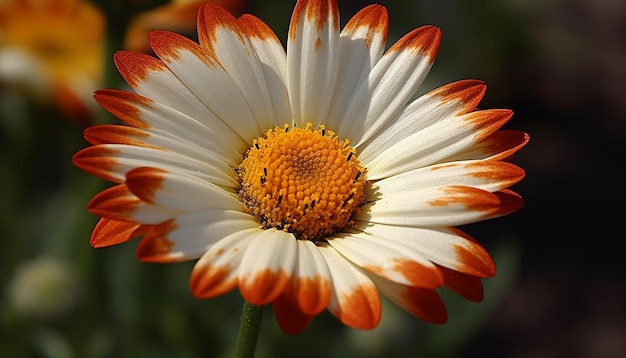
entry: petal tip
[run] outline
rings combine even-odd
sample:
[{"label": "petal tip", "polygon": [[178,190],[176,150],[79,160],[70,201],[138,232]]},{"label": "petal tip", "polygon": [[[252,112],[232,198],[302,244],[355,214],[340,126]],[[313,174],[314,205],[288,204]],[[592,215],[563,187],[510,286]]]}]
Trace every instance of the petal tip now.
[{"label": "petal tip", "polygon": [[486,91],[486,86],[483,80],[480,80],[469,79],[471,80],[465,80],[457,81],[441,87],[433,91],[432,94],[440,97],[443,104],[452,101],[461,101],[463,104],[457,113],[458,114],[464,114],[474,110],[482,99]]},{"label": "petal tip", "polygon": [[296,39],[299,27],[303,26],[305,22],[310,22],[318,32],[322,31],[328,22],[331,22],[331,26],[338,30],[339,24],[339,14],[338,5],[335,0],[299,0],[296,4],[292,14],[289,32],[289,38],[293,40]]},{"label": "petal tip", "polygon": [[241,294],[246,301],[254,305],[265,305],[275,300],[283,291],[289,280],[289,276],[285,271],[281,270],[277,272],[267,269],[253,275],[239,276],[239,285]]},{"label": "petal tip", "polygon": [[138,197],[149,203],[154,203],[155,193],[163,187],[162,183],[164,179],[163,173],[164,174],[168,172],[164,169],[149,167],[141,167],[130,170],[126,175],[126,184],[129,190]]},{"label": "petal tip", "polygon": [[185,259],[184,255],[172,251],[176,244],[176,243],[167,239],[167,235],[172,231],[179,227],[174,219],[171,219],[151,228],[139,244],[136,250],[136,255],[137,259],[144,262],[159,263],[167,263],[184,261]]},{"label": "petal tip", "polygon": [[236,288],[237,284],[236,276],[233,277],[232,270],[229,265],[216,266],[210,265],[201,265],[197,264],[192,271],[189,283],[192,294],[199,299],[206,299],[216,297],[231,291]]},{"label": "petal tip", "polygon": [[441,41],[441,29],[433,25],[425,25],[410,32],[395,43],[388,51],[396,51],[409,50],[423,55],[429,58],[429,62],[433,63],[438,53]]},{"label": "petal tip", "polygon": [[380,321],[382,310],[380,298],[377,290],[374,286],[366,285],[354,287],[350,293],[345,293],[339,298],[340,304],[338,308],[334,309],[332,313],[344,324],[350,327],[361,329],[372,329],[376,327]]},{"label": "petal tip", "polygon": [[111,219],[109,218],[101,218],[93,229],[89,244],[94,248],[100,248],[112,246],[126,242],[144,233],[142,225],[132,222]]}]

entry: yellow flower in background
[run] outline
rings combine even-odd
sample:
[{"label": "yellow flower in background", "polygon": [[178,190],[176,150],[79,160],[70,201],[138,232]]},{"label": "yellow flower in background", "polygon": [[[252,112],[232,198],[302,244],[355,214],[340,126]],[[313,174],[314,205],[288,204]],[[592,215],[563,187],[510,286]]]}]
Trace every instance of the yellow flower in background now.
[{"label": "yellow flower in background", "polygon": [[5,86],[18,87],[44,101],[53,101],[70,117],[77,120],[86,120],[90,118],[93,110],[97,107],[91,93],[101,85],[103,73],[104,30],[105,20],[102,13],[89,2],[77,0],[0,0],[0,82]]},{"label": "yellow flower in background", "polygon": [[157,57],[125,50],[115,54],[116,67],[134,92],[111,89],[96,92],[97,102],[127,125],[100,125],[85,130],[85,137],[92,145],[73,156],[76,167],[117,184],[94,196],[87,208],[101,218],[92,233],[91,244],[99,248],[142,237],[136,252],[139,259],[149,262],[197,261],[191,275],[191,290],[197,298],[211,298],[235,289],[252,305],[272,304],[278,323],[286,333],[300,333],[316,315],[327,309],[345,325],[366,330],[377,326],[381,317],[380,294],[419,318],[435,323],[445,323],[448,314],[437,290],[444,286],[474,302],[484,298],[481,279],[495,275],[495,266],[488,252],[457,226],[510,214],[523,206],[523,199],[508,188],[524,178],[524,171],[507,160],[529,141],[522,131],[500,129],[514,114],[506,109],[476,110],[487,88],[480,80],[462,80],[437,88],[412,101],[413,96],[434,63],[442,35],[435,26],[424,26],[407,33],[385,52],[389,19],[385,7],[373,4],[361,10],[340,30],[338,4],[333,0],[298,0],[289,27],[286,52],[274,32],[261,20],[249,14],[236,18],[216,4],[203,5],[198,16],[198,43],[170,31],[152,31],[148,40]]},{"label": "yellow flower in background", "polygon": [[[202,3],[206,3],[208,0],[173,0],[171,3],[158,7],[150,11],[142,13],[132,18],[125,36],[124,43],[124,48],[128,50],[147,53],[151,52],[150,46],[147,40],[147,35],[151,30],[158,29],[173,31],[179,33],[190,33],[195,32],[198,10]],[[233,14],[239,14],[244,10],[247,0],[216,0],[211,2],[217,4],[223,7]]]}]

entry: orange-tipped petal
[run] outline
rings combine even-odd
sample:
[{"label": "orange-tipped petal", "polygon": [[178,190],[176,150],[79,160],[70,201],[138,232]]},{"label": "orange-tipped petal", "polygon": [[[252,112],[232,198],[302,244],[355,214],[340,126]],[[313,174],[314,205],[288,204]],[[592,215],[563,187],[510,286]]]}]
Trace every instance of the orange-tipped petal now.
[{"label": "orange-tipped petal", "polygon": [[447,322],[447,311],[444,303],[436,291],[431,289],[407,286],[396,283],[380,277],[373,276],[372,279],[376,284],[382,294],[392,302],[418,318],[431,323],[440,324]]},{"label": "orange-tipped petal", "polygon": [[148,226],[143,225],[132,222],[106,218],[101,218],[93,229],[90,241],[90,245],[95,248],[106,247],[126,242],[142,235],[148,230]]},{"label": "orange-tipped petal", "polygon": [[305,314],[299,309],[297,305],[292,302],[283,295],[281,295],[275,300],[274,300],[272,305],[276,320],[281,329],[286,333],[292,335],[298,334],[307,327],[314,317],[314,315],[309,315]]},{"label": "orange-tipped petal", "polygon": [[281,230],[271,229],[262,231],[249,245],[242,259],[239,274],[239,288],[244,299],[254,305],[264,305],[270,303],[282,294],[290,280],[295,266],[297,254],[297,246],[296,241],[292,234]]},{"label": "orange-tipped petal", "polygon": [[331,300],[327,309],[344,324],[351,327],[361,329],[374,329],[379,323],[382,311],[381,303],[377,288],[372,281],[366,274],[337,253],[334,248],[326,246],[320,246],[320,249],[324,256],[331,272],[333,286]]},{"label": "orange-tipped petal", "polygon": [[483,300],[484,296],[484,290],[480,278],[462,273],[457,271],[440,266],[439,268],[444,276],[445,282],[445,286],[466,299],[475,302],[479,302]]}]

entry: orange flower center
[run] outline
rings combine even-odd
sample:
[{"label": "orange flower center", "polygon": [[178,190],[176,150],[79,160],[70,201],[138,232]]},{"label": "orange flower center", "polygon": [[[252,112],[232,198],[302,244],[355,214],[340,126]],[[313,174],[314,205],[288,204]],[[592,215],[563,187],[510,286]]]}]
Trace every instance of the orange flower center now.
[{"label": "orange flower center", "polygon": [[360,166],[354,151],[347,140],[340,141],[334,133],[323,126],[314,131],[310,123],[305,128],[291,127],[287,125],[268,130],[263,137],[254,140],[237,170],[240,187],[239,196],[249,214],[256,216],[265,229],[275,228],[293,233],[297,239],[306,239],[316,242],[335,233],[347,230],[354,226],[354,217],[365,202],[366,196],[365,168]]}]

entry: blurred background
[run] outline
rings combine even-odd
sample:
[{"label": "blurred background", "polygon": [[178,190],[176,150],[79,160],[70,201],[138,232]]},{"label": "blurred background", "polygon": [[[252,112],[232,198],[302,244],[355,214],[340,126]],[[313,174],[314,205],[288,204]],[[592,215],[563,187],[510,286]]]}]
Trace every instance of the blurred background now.
[{"label": "blurred background", "polygon": [[[344,327],[328,313],[321,314],[300,336],[283,335],[268,308],[258,348],[258,357],[470,357],[488,354],[499,357],[626,357],[626,272],[623,224],[625,213],[624,181],[626,120],[626,2],[622,0],[380,1],[390,11],[389,45],[415,27],[433,23],[442,29],[443,39],[439,56],[420,93],[459,79],[478,78],[489,86],[481,108],[511,108],[516,114],[506,127],[528,132],[532,140],[513,160],[527,171],[527,178],[513,188],[526,199],[526,207],[511,216],[464,227],[492,253],[499,273],[485,282],[486,300],[478,305],[442,291],[449,310],[449,323],[439,326],[423,323],[386,301],[381,325],[373,331],[357,331]],[[133,243],[97,250],[89,247],[89,235],[97,219],[84,210],[89,198],[108,184],[71,166],[71,155],[88,144],[82,138],[82,129],[93,123],[116,122],[93,103],[92,92],[98,88],[124,87],[112,64],[112,52],[121,49],[149,52],[144,35],[154,27],[194,35],[197,4],[192,1],[115,0],[109,1],[48,0],[0,0],[0,233],[0,357],[229,357],[233,352],[242,301],[238,292],[207,301],[195,300],[189,292],[188,279],[193,263],[166,265],[144,264],[135,260]],[[264,19],[284,41],[294,1],[272,0],[218,0],[235,14],[250,12]],[[343,24],[369,1],[339,1]]]}]

